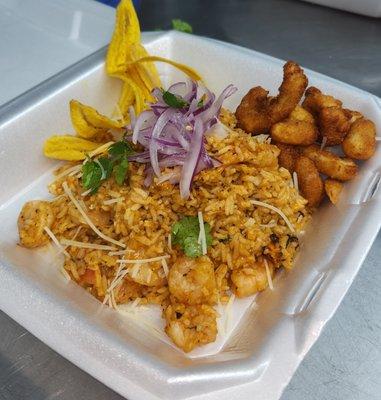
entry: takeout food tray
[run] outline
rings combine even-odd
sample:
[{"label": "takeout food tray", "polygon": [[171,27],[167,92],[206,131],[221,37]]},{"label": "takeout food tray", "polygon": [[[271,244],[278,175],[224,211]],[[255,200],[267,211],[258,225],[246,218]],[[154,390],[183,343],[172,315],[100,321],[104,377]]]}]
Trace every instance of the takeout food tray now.
[{"label": "takeout food tray", "polygon": [[[378,186],[381,169],[380,148],[373,158],[361,166],[359,177],[347,184],[340,203],[336,206],[326,203],[315,214],[302,240],[301,251],[291,272],[278,274],[274,282],[275,291],[267,290],[256,297],[232,334],[224,338],[224,347],[214,354],[196,358],[189,358],[156,335],[111,309],[107,309],[73,282],[66,282],[48,250],[34,252],[17,246],[17,217],[23,203],[28,200],[48,197],[46,187],[57,164],[43,157],[41,149],[43,141],[53,133],[72,133],[67,103],[73,98],[95,107],[105,114],[111,114],[119,92],[119,82],[107,77],[103,70],[104,48],[2,107],[0,111],[0,188],[0,275],[0,308],[66,358],[130,400],[183,399],[194,396],[204,399],[257,398],[263,400],[277,400],[301,361],[337,308],[357,273],[381,225],[381,202]],[[275,92],[281,81],[283,61],[250,50],[213,40],[175,32],[142,35],[149,53],[167,57],[194,67],[201,73],[210,89],[217,93],[233,82],[239,90],[224,106],[233,109],[247,90],[257,84]],[[374,121],[379,133],[381,129],[381,101],[373,95],[319,74],[306,70],[310,83],[342,100],[346,107],[358,110]],[[170,66],[162,64],[158,67],[164,86],[183,77]]]}]

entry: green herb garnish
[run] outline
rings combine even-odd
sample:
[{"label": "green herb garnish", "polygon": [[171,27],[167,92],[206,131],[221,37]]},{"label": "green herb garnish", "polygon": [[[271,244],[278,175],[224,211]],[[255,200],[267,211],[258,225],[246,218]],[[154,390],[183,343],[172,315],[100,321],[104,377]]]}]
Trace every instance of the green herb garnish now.
[{"label": "green herb garnish", "polygon": [[90,194],[96,193],[100,185],[102,178],[102,170],[100,166],[96,162],[89,159],[82,167],[82,184],[85,190],[91,190]]},{"label": "green herb garnish", "polygon": [[93,160],[89,158],[82,167],[82,184],[85,190],[91,189],[90,194],[96,193],[102,182],[110,178],[113,173],[116,182],[119,186],[123,184],[127,174],[129,165],[128,156],[132,155],[134,152],[130,144],[121,140],[111,145],[108,150],[108,157],[100,157],[97,159]]},{"label": "green herb garnish", "polygon": [[173,108],[182,108],[189,104],[180,97],[168,91],[164,91],[163,94],[163,99],[167,105],[168,105]]},{"label": "green herb garnish", "polygon": [[187,33],[193,33],[193,30],[191,25],[187,22],[180,19],[172,19],[172,28],[175,30]]},{"label": "green herb garnish", "polygon": [[118,185],[122,185],[126,177],[128,169],[129,163],[127,159],[128,158],[123,158],[120,162],[114,166],[114,173],[115,181],[116,181]]},{"label": "green herb garnish", "polygon": [[[172,240],[173,245],[179,245],[185,254],[187,256],[191,258],[202,256],[202,248],[200,243],[198,243],[198,239],[200,231],[199,225],[199,221],[197,216],[185,216],[173,225],[171,232]],[[207,246],[210,246],[212,243],[211,228],[209,224],[204,222],[204,226]]]}]

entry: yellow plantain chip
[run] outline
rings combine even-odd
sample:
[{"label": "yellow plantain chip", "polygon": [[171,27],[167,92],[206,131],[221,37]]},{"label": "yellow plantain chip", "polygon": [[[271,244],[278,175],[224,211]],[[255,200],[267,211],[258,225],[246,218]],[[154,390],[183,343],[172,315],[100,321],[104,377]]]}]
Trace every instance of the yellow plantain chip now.
[{"label": "yellow plantain chip", "polygon": [[135,94],[131,87],[131,86],[128,82],[124,82],[123,85],[121,94],[119,100],[117,104],[117,112],[127,120],[128,113],[129,107],[134,105],[135,99]]},{"label": "yellow plantain chip", "polygon": [[126,65],[130,58],[130,49],[132,44],[140,43],[140,25],[133,4],[131,0],[122,0],[119,4],[116,11],[116,20],[115,27],[111,42],[108,49],[106,60],[106,70],[109,75],[115,76],[119,76],[120,73],[124,74],[126,71]]},{"label": "yellow plantain chip", "polygon": [[[153,62],[145,62],[147,63],[142,63],[135,65],[135,67],[138,73],[140,78],[143,82],[149,93],[156,87],[161,87],[161,81],[155,65]],[[131,46],[131,61],[135,61],[140,59],[144,57],[148,57],[150,55],[143,46],[139,43],[138,43]]]},{"label": "yellow plantain chip", "polygon": [[62,160],[73,161],[77,161],[82,160],[86,158],[86,154],[99,147],[101,143],[96,143],[77,137],[69,135],[65,135],[59,136],[55,135],[47,139],[44,144],[43,151],[45,156],[50,158]]},{"label": "yellow plantain chip", "polygon": [[180,70],[187,75],[192,79],[198,81],[198,80],[202,80],[201,76],[192,68],[183,64],[175,62],[175,61],[161,57],[157,56],[146,56],[130,62],[129,61],[128,65],[133,65],[145,63],[156,62],[163,62],[171,65],[175,67]]},{"label": "yellow plantain chip", "polygon": [[109,118],[98,113],[97,110],[89,106],[87,106],[75,100],[70,100],[70,111],[72,123],[75,130],[78,135],[85,138],[91,138],[99,134],[105,133],[110,129],[118,129],[122,128],[124,124],[123,121],[114,121]]},{"label": "yellow plantain chip", "polygon": [[[148,107],[147,106],[145,102],[145,96],[140,86],[137,85],[134,80],[126,77],[125,79],[124,77],[125,86],[127,83],[130,87],[130,88],[134,95],[134,107],[136,115],[138,115],[144,110]],[[122,106],[124,106],[123,103]]]}]

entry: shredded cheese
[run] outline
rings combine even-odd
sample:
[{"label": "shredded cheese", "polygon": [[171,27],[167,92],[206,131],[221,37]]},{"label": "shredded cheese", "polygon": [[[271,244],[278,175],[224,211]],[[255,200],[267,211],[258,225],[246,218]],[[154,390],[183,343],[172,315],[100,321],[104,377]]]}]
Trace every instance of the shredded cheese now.
[{"label": "shredded cheese", "polygon": [[142,298],[136,298],[131,304],[131,308],[136,308],[139,303],[140,303],[141,299]]},{"label": "shredded cheese", "polygon": [[79,203],[75,198],[67,183],[68,182],[63,182],[62,186],[65,192],[73,203],[84,219],[85,221],[95,233],[99,236],[104,240],[112,243],[121,247],[126,247],[126,245],[125,244],[110,237],[102,233],[94,224],[83,209]]},{"label": "shredded cheese", "polygon": [[115,203],[119,203],[123,201],[123,198],[121,197],[117,198],[115,198],[103,201],[103,204],[106,205],[110,205]]},{"label": "shredded cheese", "polygon": [[127,249],[126,250],[114,251],[113,251],[107,254],[111,255],[109,256],[124,255],[130,252],[132,252],[135,250]]},{"label": "shredded cheese", "polygon": [[107,293],[104,298],[102,302],[102,305],[104,305],[108,302],[110,295]]},{"label": "shredded cheese", "polygon": [[130,268],[131,276],[135,280],[138,275],[141,264],[139,263],[135,263],[131,269]]},{"label": "shredded cheese", "polygon": [[53,242],[63,254],[69,258],[70,258],[70,256],[68,252],[63,248],[59,241],[50,229],[46,226],[44,228],[45,232],[46,232]]},{"label": "shredded cheese", "polygon": [[266,272],[268,283],[270,290],[274,290],[274,288],[273,283],[269,266],[267,261],[265,257],[264,260],[264,261]]},{"label": "shredded cheese", "polygon": [[85,197],[86,196],[94,189],[91,188],[81,193],[81,196]]},{"label": "shredded cheese", "polygon": [[267,224],[259,224],[260,227],[265,228],[272,228],[276,226],[276,222],[275,221],[271,221]]},{"label": "shredded cheese", "polygon": [[298,182],[298,177],[296,172],[294,170],[293,174],[293,178],[294,188],[298,191],[299,191]]},{"label": "shredded cheese", "polygon": [[[94,156],[102,153],[110,147],[115,142],[111,141],[100,146],[92,151],[88,153],[88,155],[90,158],[94,157]],[[86,161],[85,159],[84,163]]]},{"label": "shredded cheese", "polygon": [[91,249],[102,250],[115,250],[116,248],[112,246],[107,245],[103,245],[91,243],[75,241],[76,240],[71,240],[63,238],[60,243],[63,245],[75,247]]},{"label": "shredded cheese", "polygon": [[202,253],[204,255],[208,254],[207,253],[207,247],[206,238],[205,229],[202,212],[200,210],[198,213],[199,227],[200,231],[199,238],[199,243],[201,243]]},{"label": "shredded cheese", "polygon": [[118,310],[118,306],[117,306],[115,298],[114,291],[112,290],[110,294],[111,303],[112,307],[116,310]]},{"label": "shredded cheese", "polygon": [[152,278],[152,271],[150,268],[148,271],[147,280],[147,284],[150,283],[150,282]]},{"label": "shredded cheese", "polygon": [[60,271],[67,281],[69,282],[71,279],[70,275],[68,273],[64,267],[65,266],[61,266],[60,269]]},{"label": "shredded cheese", "polygon": [[325,148],[327,141],[327,137],[325,136],[324,135],[321,143],[320,150],[323,150]]},{"label": "shredded cheese", "polygon": [[137,264],[153,262],[157,261],[161,261],[161,260],[166,258],[170,258],[170,256],[168,255],[162,255],[164,256],[160,256],[146,259],[125,259],[117,260],[118,263],[125,264],[134,264],[139,263]]},{"label": "shredded cheese", "polygon": [[229,331],[228,330],[231,324],[232,316],[232,305],[235,299],[235,294],[233,293],[230,297],[226,306],[226,308],[225,313],[226,311],[225,320],[225,331]]},{"label": "shredded cheese", "polygon": [[168,236],[168,247],[171,252],[172,249],[172,243],[171,232]]},{"label": "shredded cheese", "polygon": [[95,159],[94,162],[100,167],[101,171],[101,180],[105,179],[106,177],[106,172],[103,166],[98,159]]},{"label": "shredded cheese", "polygon": [[165,259],[163,258],[161,261],[161,262],[163,269],[164,272],[166,277],[168,278],[169,272],[168,264],[167,263]]},{"label": "shredded cheese", "polygon": [[55,177],[54,181],[56,181],[65,176],[68,175],[74,174],[80,171],[82,166],[80,165],[75,165],[75,166],[68,168],[64,171]]},{"label": "shredded cheese", "polygon": [[275,212],[282,217],[286,224],[293,233],[295,233],[295,230],[293,226],[289,220],[286,216],[281,210],[276,207],[266,203],[260,201],[254,200],[249,201],[254,205],[261,206],[265,208],[267,208]]},{"label": "shredded cheese", "polygon": [[119,286],[124,278],[128,273],[129,272],[126,268],[124,271],[123,269],[115,281],[112,283],[108,289],[108,291],[114,290],[117,286]]}]

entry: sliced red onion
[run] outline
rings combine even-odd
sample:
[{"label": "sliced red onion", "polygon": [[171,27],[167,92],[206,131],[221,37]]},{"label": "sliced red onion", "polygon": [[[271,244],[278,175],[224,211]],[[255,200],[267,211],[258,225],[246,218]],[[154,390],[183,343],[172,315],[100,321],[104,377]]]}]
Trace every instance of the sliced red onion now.
[{"label": "sliced red onion", "polygon": [[221,109],[224,100],[233,94],[237,91],[237,88],[232,85],[227,86],[217,99],[210,107],[200,114],[199,115],[202,120],[205,124],[209,122],[212,118],[217,118]]},{"label": "sliced red onion", "polygon": [[154,128],[152,132],[152,139],[149,145],[149,149],[151,164],[154,172],[158,177],[161,173],[160,168],[158,162],[158,144],[155,139],[159,138],[160,135],[166,125],[170,120],[174,113],[176,113],[176,109],[169,108],[163,112],[163,113],[158,119]]},{"label": "sliced red onion", "polygon": [[136,145],[138,138],[139,134],[145,125],[152,125],[155,121],[156,117],[152,111],[150,110],[146,110],[141,113],[137,119],[135,125],[133,132],[132,138],[132,142]]},{"label": "sliced red onion", "polygon": [[133,106],[130,106],[128,110],[129,111],[130,121],[130,129],[133,131],[136,123],[136,116],[135,111]]},{"label": "sliced red onion", "polygon": [[185,199],[189,197],[190,193],[190,188],[191,184],[197,165],[202,147],[203,141],[203,124],[201,119],[196,119],[193,134],[192,140],[190,144],[190,149],[185,160],[181,173],[180,182],[180,191],[181,197]]},{"label": "sliced red onion", "polygon": [[[130,161],[146,164],[146,174],[145,185],[151,185],[154,174],[160,178],[161,171],[166,168],[176,168],[182,173],[173,174],[169,173],[161,178],[174,183],[180,183],[180,193],[183,198],[187,198],[190,194],[190,186],[195,175],[204,169],[217,167],[220,163],[209,156],[204,145],[206,131],[218,121],[218,117],[224,100],[236,91],[235,86],[229,85],[216,100],[214,94],[204,87],[200,87],[193,81],[175,83],[169,87],[168,91],[183,98],[188,104],[179,110],[171,107],[163,101],[163,91],[157,87],[151,92],[158,102],[151,104],[151,110],[145,111],[136,119],[132,113],[130,114],[131,124],[133,131],[132,140],[134,144],[138,143],[144,147],[144,151],[129,157]],[[203,104],[199,105],[202,98]],[[171,179],[166,178],[171,175]]]},{"label": "sliced red onion", "polygon": [[183,93],[181,93],[181,89],[186,89],[187,85],[186,86],[186,82],[178,82],[174,84],[173,84],[169,87],[167,91],[173,94],[183,97]]},{"label": "sliced red onion", "polygon": [[187,83],[187,87],[189,90],[183,97],[184,101],[188,102],[189,103],[197,97],[198,87],[196,82],[191,80],[188,80]]}]

